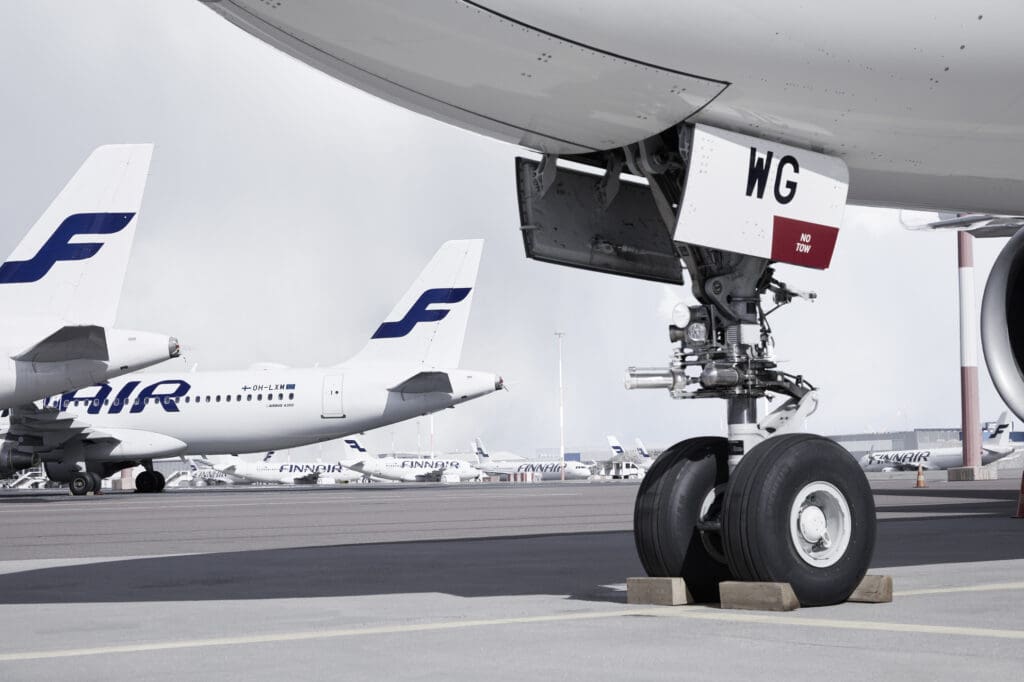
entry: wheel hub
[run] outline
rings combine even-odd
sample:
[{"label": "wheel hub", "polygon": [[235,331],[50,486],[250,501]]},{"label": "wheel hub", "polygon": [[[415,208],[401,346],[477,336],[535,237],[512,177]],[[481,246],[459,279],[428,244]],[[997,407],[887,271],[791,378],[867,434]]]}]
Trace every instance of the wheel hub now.
[{"label": "wheel hub", "polygon": [[800,511],[799,518],[799,530],[805,541],[813,545],[827,539],[828,534],[827,523],[824,513],[820,507],[814,506],[807,506]]},{"label": "wheel hub", "polygon": [[825,481],[816,481],[805,486],[797,493],[792,504],[790,516],[790,530],[791,542],[802,560],[812,566],[820,568],[831,566],[840,560],[846,551],[852,532],[852,519],[848,503],[837,487]]}]

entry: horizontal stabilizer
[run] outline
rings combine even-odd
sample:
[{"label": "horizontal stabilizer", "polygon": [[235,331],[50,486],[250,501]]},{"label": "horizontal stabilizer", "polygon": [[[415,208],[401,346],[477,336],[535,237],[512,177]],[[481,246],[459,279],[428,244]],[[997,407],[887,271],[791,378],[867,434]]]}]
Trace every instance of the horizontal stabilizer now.
[{"label": "horizontal stabilizer", "polygon": [[14,360],[26,361],[35,363],[48,362],[65,362],[75,360],[91,360],[108,361],[109,357],[104,328],[93,325],[84,325],[80,326],[64,326],[26,350],[14,356]]},{"label": "horizontal stabilizer", "polygon": [[433,371],[424,371],[417,374],[389,389],[388,391],[408,394],[435,393],[452,393],[453,389],[447,372]]}]

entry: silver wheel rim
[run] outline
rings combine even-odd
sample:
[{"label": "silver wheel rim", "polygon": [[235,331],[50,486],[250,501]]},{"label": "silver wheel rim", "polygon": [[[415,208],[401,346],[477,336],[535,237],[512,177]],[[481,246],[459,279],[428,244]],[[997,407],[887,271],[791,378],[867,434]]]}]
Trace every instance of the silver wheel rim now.
[{"label": "silver wheel rim", "polygon": [[844,495],[832,483],[817,481],[804,486],[797,494],[792,504],[789,524],[791,541],[803,561],[816,568],[823,568],[834,565],[844,555],[850,540],[852,529],[852,519],[849,507]]}]

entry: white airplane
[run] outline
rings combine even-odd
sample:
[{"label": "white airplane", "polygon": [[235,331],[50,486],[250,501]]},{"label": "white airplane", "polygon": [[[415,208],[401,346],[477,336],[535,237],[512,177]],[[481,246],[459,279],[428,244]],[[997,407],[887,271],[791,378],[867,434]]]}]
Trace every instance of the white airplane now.
[{"label": "white airplane", "polygon": [[137,492],[160,492],[164,478],[152,469],[153,459],[283,449],[326,441],[452,407],[502,388],[502,380],[494,374],[456,369],[460,357],[482,246],[481,239],[446,242],[359,354],[337,366],[301,369],[281,368],[136,375],[66,393],[36,405],[12,409],[6,434],[12,448],[43,459],[49,478],[70,484],[73,494],[86,494],[93,486],[89,473],[105,477],[119,470],[140,463],[146,468],[136,479]]},{"label": "white airplane", "polygon": [[492,461],[523,461],[525,458],[517,454],[505,451],[491,452],[488,451],[479,436],[471,444],[471,449],[477,457],[478,461],[485,459]]},{"label": "white airplane", "polygon": [[608,461],[633,461],[644,473],[648,470],[654,461],[647,452],[639,438],[635,440],[637,446],[635,452],[627,452],[615,435],[609,435],[606,437],[609,447],[612,452],[612,456]]},{"label": "white airplane", "polygon": [[[1019,112],[1024,3],[1003,1],[981,8],[922,2],[805,3],[801,0],[692,2],[595,0],[586,3],[515,0],[412,2],[405,0],[310,0],[281,3],[235,0],[203,3],[250,34],[335,78],[411,110],[526,148],[532,153],[516,161],[515,181],[526,256],[542,261],[681,285],[685,270],[698,305],[677,307],[669,329],[673,348],[666,367],[630,368],[626,387],[667,389],[672,398],[725,400],[727,433],[684,440],[663,453],[638,490],[633,529],[642,565],[651,576],[682,576],[695,599],[716,602],[721,579],[789,582],[803,606],[843,602],[861,581],[873,553],[877,529],[869,482],[853,457],[833,440],[797,431],[817,406],[818,392],[802,373],[779,370],[766,317],[776,306],[815,295],[786,286],[781,277],[788,265],[822,269],[830,265],[846,203],[958,213],[928,226],[1013,237],[990,273],[981,318],[985,359],[1002,400],[1019,416],[1024,415],[1023,325],[1018,323],[1024,252],[1024,130]],[[772,413],[759,415],[760,398],[782,397]],[[840,344],[848,330],[831,329],[819,341]],[[967,347],[964,365],[975,365],[974,351]],[[911,294],[898,289],[894,303]]]},{"label": "white airplane", "polygon": [[477,438],[479,467],[489,475],[510,475],[518,473],[529,473],[540,474],[541,480],[588,480],[592,474],[590,467],[580,462],[543,460],[529,461],[505,459],[494,459],[485,451]]},{"label": "white airplane", "polygon": [[348,465],[351,469],[371,477],[388,480],[407,482],[446,481],[450,479],[462,482],[482,479],[483,472],[472,463],[462,459],[449,457],[429,458],[397,457],[387,456],[385,457],[370,457]]},{"label": "white airplane", "polygon": [[[920,467],[927,470],[943,470],[962,465],[963,449],[960,445],[956,447],[912,450],[877,451],[869,453],[861,457],[859,461],[862,468],[866,471],[915,471]],[[1004,412],[1000,416],[992,433],[982,444],[981,461],[983,465],[987,465],[1011,455],[1017,450],[1010,442],[1010,429],[1009,412]]]},{"label": "white airplane", "polygon": [[[15,407],[61,392],[104,381],[178,356],[178,340],[165,335],[113,328],[152,154],[152,144],[103,146],[94,150],[0,268],[0,351],[6,360],[0,363],[0,410]],[[38,464],[38,459],[7,441],[0,444],[0,478]]]},{"label": "white airplane", "polygon": [[274,459],[274,452],[268,452],[259,462],[244,460],[234,456],[209,456],[204,459],[213,469],[238,481],[285,484],[310,484],[330,482],[351,482],[363,480],[364,475],[347,467],[344,461],[324,462],[287,462]]}]

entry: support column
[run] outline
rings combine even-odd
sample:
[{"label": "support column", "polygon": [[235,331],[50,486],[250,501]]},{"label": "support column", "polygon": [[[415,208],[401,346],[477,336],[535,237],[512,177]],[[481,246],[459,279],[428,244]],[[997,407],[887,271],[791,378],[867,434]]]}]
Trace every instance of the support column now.
[{"label": "support column", "polygon": [[981,442],[978,388],[978,362],[977,323],[974,282],[973,236],[965,231],[960,231],[958,236],[959,289],[961,377],[963,467],[981,467]]}]

